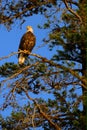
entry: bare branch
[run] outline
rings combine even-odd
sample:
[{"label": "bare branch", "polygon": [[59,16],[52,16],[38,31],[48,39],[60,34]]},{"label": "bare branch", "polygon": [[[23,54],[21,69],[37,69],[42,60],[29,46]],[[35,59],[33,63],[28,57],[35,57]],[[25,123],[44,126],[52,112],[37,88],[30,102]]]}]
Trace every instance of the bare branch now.
[{"label": "bare branch", "polygon": [[21,53],[19,52],[13,52],[9,54],[9,55],[1,57],[0,60],[3,60],[8,58],[16,54]]},{"label": "bare branch", "polygon": [[[43,61],[41,62],[49,63],[51,65],[64,70],[65,71],[70,73],[81,81],[83,82],[82,85],[85,89],[87,89],[86,85],[87,83],[86,79],[82,76],[81,76],[76,72],[73,70],[62,65],[56,63],[51,60],[46,59],[48,58],[42,57],[40,55],[34,54],[31,53],[31,55],[35,56],[41,59]],[[83,83],[84,83],[84,84],[83,85]]]},{"label": "bare branch", "polygon": [[[63,69],[64,71],[71,73],[72,75],[79,79],[81,82],[84,82],[81,84],[84,88],[87,89],[86,84],[87,84],[87,82],[86,80],[85,77],[81,76],[75,71],[62,65],[58,64],[52,61],[52,60],[48,60],[48,59],[37,54],[34,54],[29,52],[25,50],[25,51],[13,52],[13,53],[11,53],[10,55],[0,58],[1,60],[9,57],[21,52],[34,56],[42,60],[43,63],[47,63],[50,64],[51,66],[54,66],[61,69]],[[9,77],[6,80],[4,80],[4,82],[17,76],[17,75],[21,74],[24,71],[33,66],[32,65],[29,66],[27,66],[17,72],[18,72],[11,76],[11,77]],[[35,66],[40,63],[39,62],[36,62]],[[33,64],[34,65],[34,64]],[[84,84],[83,84],[84,83]]]},{"label": "bare branch", "polygon": [[81,15],[79,15],[72,9],[68,6],[67,0],[63,0],[65,5],[68,10],[69,11],[79,19],[82,25],[82,20],[80,16]]},{"label": "bare branch", "polygon": [[34,121],[35,116],[35,112],[37,107],[35,105],[33,112],[32,118],[32,122],[33,128],[35,128]]}]

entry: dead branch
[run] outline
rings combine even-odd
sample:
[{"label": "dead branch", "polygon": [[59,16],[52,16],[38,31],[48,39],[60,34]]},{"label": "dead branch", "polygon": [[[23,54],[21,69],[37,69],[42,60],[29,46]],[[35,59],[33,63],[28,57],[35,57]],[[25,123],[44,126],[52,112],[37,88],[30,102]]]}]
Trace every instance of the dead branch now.
[{"label": "dead branch", "polygon": [[19,52],[13,52],[9,54],[9,55],[1,57],[0,60],[3,60],[8,58],[16,54],[21,53]]}]

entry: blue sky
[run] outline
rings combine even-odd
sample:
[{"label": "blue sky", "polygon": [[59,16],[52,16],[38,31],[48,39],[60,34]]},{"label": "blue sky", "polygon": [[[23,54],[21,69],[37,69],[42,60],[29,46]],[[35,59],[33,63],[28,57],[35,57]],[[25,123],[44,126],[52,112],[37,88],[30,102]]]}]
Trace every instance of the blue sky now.
[{"label": "blue sky", "polygon": [[[48,58],[52,58],[51,57],[53,53],[54,52],[49,52],[48,46],[47,45],[43,47],[36,49],[36,48],[42,44],[43,44],[42,39],[45,37],[47,37],[47,35],[49,32],[49,30],[38,29],[37,25],[39,24],[41,25],[47,20],[43,17],[45,16],[39,15],[34,15],[34,16],[27,18],[25,23],[23,24],[21,30],[19,24],[14,24],[12,28],[13,29],[9,31],[3,26],[4,25],[0,26],[0,42],[1,40],[0,44],[1,48],[0,49],[0,58],[8,55],[13,52],[17,52],[18,51],[18,47],[20,42],[20,40],[22,36],[26,31],[26,27],[27,25],[31,25],[33,27],[35,36],[36,36],[36,45],[33,50],[33,53],[35,53]],[[11,62],[18,63],[17,55],[15,55],[11,57],[0,61],[0,66],[6,62]],[[45,95],[45,99],[52,98],[53,98],[51,94],[50,96],[49,93],[46,97],[44,92],[40,93],[40,95],[38,95],[38,96],[43,98]],[[9,111],[9,107],[4,111],[0,112],[1,115],[1,112],[4,117],[5,117],[9,115]],[[0,104],[2,104],[4,100],[3,99],[3,95],[0,96],[0,101],[1,103]],[[31,96],[33,96],[32,93]],[[21,105],[21,100],[20,103]],[[37,95],[35,96],[37,97]],[[11,111],[11,108],[10,109]]]},{"label": "blue sky", "polygon": [[[36,47],[42,44],[43,44],[42,40],[45,36],[46,38],[49,32],[49,30],[38,29],[37,25],[39,24],[41,25],[47,20],[43,17],[45,16],[39,15],[35,15],[31,17],[29,17],[27,18],[25,23],[23,24],[21,30],[19,24],[15,23],[12,28],[12,30],[8,31],[4,26],[0,26],[0,42],[1,40],[0,44],[1,48],[0,46],[0,57],[6,56],[10,54],[12,52],[16,52],[18,51],[18,47],[20,42],[20,40],[22,36],[26,31],[26,27],[27,25],[31,25],[33,27],[35,36],[36,36],[36,45],[34,49],[33,48],[33,53],[40,54],[42,56],[49,58],[51,58],[52,54],[55,53],[55,49],[51,52],[49,52],[48,46],[43,47],[35,50]],[[16,63],[18,62],[17,55],[13,56],[11,58],[5,59],[0,61],[0,65],[5,63],[6,62],[12,62]],[[49,95],[45,96],[45,93],[42,92],[41,95],[42,97],[46,96],[44,97],[47,98],[49,97]],[[5,110],[3,115],[6,116],[7,114],[7,110]],[[51,97],[53,95],[50,95],[50,99]]]},{"label": "blue sky", "polygon": [[[41,56],[45,56],[49,58],[50,58],[52,53],[49,53],[49,50],[47,46],[40,48],[35,50],[35,48],[43,43],[42,40],[45,36],[46,38],[49,31],[45,29],[46,30],[40,29],[38,29],[37,25],[40,24],[42,25],[45,21],[46,19],[45,20],[44,16],[40,15],[35,15],[31,17],[29,17],[27,18],[25,23],[23,24],[21,30],[19,24],[17,24],[13,25],[12,30],[8,31],[4,26],[0,26],[0,42],[1,40],[0,44],[1,48],[0,49],[0,57],[6,56],[12,52],[16,52],[18,51],[18,47],[20,42],[20,40],[22,36],[26,31],[26,27],[27,25],[31,25],[33,27],[35,36],[36,36],[36,45],[33,50],[33,53],[40,54]],[[0,61],[0,65],[6,62],[13,62],[17,63],[17,54],[16,56],[12,56],[11,58],[6,59],[2,61]]]}]

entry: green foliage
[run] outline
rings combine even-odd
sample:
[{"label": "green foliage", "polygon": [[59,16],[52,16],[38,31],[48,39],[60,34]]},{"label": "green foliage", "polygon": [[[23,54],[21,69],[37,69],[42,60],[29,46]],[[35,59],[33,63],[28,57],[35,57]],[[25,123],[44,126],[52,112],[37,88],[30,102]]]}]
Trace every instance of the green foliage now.
[{"label": "green foliage", "polygon": [[17,72],[17,71],[19,68],[19,66],[18,65],[11,62],[12,63],[6,63],[0,67],[0,75],[3,77],[7,77],[12,75]]},{"label": "green foliage", "polygon": [[20,26],[25,22],[25,18],[28,17],[33,16],[31,15],[36,14],[40,13],[42,14],[48,9],[46,8],[51,8],[54,3],[56,4],[56,0],[51,0],[47,1],[39,0],[35,1],[37,0],[28,0],[30,1],[26,0],[22,1],[24,0],[16,0],[18,1],[14,0],[14,1],[9,0],[7,1],[3,1],[5,2],[1,1],[0,4],[0,24],[3,24],[9,31],[11,28],[12,24],[13,24],[18,20],[20,20],[21,24],[20,22]]},{"label": "green foliage", "polygon": [[[54,130],[60,128],[64,130],[81,130],[86,128],[85,120],[85,116],[86,112],[85,109],[86,105],[85,94],[85,83],[84,83],[86,68],[86,61],[85,63],[86,55],[86,51],[85,47],[86,41],[86,28],[85,30],[86,17],[84,12],[86,7],[85,0],[81,1],[68,1],[69,6],[75,13],[72,13],[66,10],[64,5],[65,5],[64,1],[58,2],[54,0],[45,1],[41,0],[35,1],[36,0],[25,1],[27,0],[21,1],[7,1],[3,3],[0,10],[0,14],[1,18],[0,23],[5,25],[8,29],[15,21],[17,19],[21,20],[22,25],[26,17],[31,16],[38,13],[45,14],[47,20],[42,27],[45,29],[50,29],[49,38],[42,40],[48,44],[50,49],[56,48],[56,53],[55,51],[52,59],[56,61],[52,63],[52,61],[37,55],[35,56],[39,59],[31,59],[29,63],[27,62],[22,66],[17,65],[13,63],[6,63],[0,67],[0,75],[5,78],[5,80],[1,79],[2,81],[1,87],[3,99],[3,103],[4,102],[0,108],[2,110],[8,109],[9,107],[13,108],[11,114],[5,119],[0,115],[0,124],[3,130],[26,130],[34,128],[38,128],[46,130]],[[83,19],[83,23],[76,17],[75,12]],[[75,77],[75,74],[79,76]],[[74,11],[74,6],[76,7]],[[59,13],[60,17],[57,15]],[[39,28],[42,29],[40,25]],[[80,67],[78,68],[79,63]],[[81,79],[81,75],[83,76]],[[83,107],[82,105],[83,102]]]}]

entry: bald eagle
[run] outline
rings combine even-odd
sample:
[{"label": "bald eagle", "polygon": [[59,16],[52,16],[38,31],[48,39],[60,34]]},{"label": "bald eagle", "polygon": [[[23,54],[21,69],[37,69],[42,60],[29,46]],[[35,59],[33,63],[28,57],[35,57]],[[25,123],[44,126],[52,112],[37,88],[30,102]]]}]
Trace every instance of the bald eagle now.
[{"label": "bald eagle", "polygon": [[[35,35],[33,34],[33,30],[31,26],[27,26],[27,31],[22,37],[20,41],[18,52],[20,51],[20,50],[25,51],[31,52],[32,50],[35,45],[36,39]],[[22,52],[20,52],[18,55],[18,62],[20,65],[24,63],[26,58],[27,58],[29,54],[26,54]]]}]

